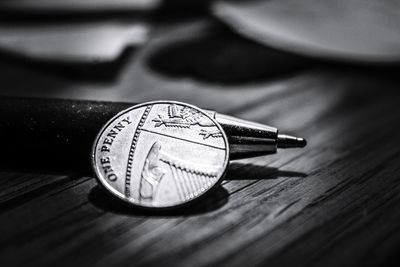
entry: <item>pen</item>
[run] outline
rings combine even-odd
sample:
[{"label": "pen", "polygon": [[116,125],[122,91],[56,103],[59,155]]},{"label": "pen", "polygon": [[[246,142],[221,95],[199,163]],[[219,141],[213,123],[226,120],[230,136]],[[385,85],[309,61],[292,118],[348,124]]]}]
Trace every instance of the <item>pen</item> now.
[{"label": "pen", "polygon": [[[99,131],[108,120],[120,112],[136,104],[133,103],[109,102],[82,100],[75,100],[40,98],[0,97],[0,135],[2,152],[0,156],[0,165],[7,166],[23,166],[38,167],[51,164],[55,166],[83,169],[87,170],[90,165],[89,155],[94,141]],[[225,132],[229,142],[230,154],[230,159],[239,159],[276,153],[278,148],[285,148],[304,147],[306,143],[305,139],[279,133],[277,128],[245,120],[222,114],[209,110],[204,110],[208,115],[216,120],[222,127]]]}]

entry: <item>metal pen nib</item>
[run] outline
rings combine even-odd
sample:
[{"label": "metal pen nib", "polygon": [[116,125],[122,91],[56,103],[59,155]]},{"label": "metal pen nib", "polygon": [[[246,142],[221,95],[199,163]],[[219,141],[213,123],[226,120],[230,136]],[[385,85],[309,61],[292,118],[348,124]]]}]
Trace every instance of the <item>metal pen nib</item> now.
[{"label": "metal pen nib", "polygon": [[303,148],[307,143],[304,138],[297,137],[284,134],[280,134],[277,128],[257,123],[218,113],[214,111],[207,111],[207,113],[215,119],[224,129],[228,138],[230,150],[230,159],[240,159],[277,153],[277,148]]},{"label": "metal pen nib", "polygon": [[284,134],[278,134],[277,143],[277,147],[280,148],[301,148],[306,146],[307,142],[304,138],[297,137]]}]

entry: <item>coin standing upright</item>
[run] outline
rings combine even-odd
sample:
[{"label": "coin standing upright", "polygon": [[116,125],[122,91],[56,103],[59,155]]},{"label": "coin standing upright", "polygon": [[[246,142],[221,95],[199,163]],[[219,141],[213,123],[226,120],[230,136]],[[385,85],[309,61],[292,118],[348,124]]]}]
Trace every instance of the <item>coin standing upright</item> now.
[{"label": "coin standing upright", "polygon": [[202,196],[219,184],[223,178],[229,159],[229,146],[227,136],[218,122],[204,111],[194,106],[178,102],[168,101],[156,101],[134,106],[116,115],[103,127],[95,141],[92,154],[92,163],[99,183],[111,194],[128,203],[136,206],[152,208],[170,208],[184,205]]}]

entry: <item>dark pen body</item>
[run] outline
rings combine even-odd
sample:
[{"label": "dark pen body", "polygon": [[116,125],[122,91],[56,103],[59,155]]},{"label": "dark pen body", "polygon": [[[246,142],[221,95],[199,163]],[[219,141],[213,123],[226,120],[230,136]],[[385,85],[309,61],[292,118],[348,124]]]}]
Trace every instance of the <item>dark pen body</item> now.
[{"label": "dark pen body", "polygon": [[[90,170],[90,154],[93,143],[99,131],[105,123],[119,112],[136,104],[133,103],[107,102],[76,100],[34,98],[0,97],[0,137],[2,141],[2,152],[0,158],[2,166],[36,167],[51,166],[55,168],[64,168],[82,170]],[[211,111],[206,112],[219,122],[227,134],[231,152],[230,159],[238,159],[275,153],[278,147],[303,147],[306,140],[285,135],[279,135],[276,128],[242,120]]]},{"label": "dark pen body", "polygon": [[57,168],[62,167],[74,169],[81,169],[90,170],[90,151],[96,135],[103,125],[118,112],[131,106],[131,103],[122,103],[53,99],[0,97],[0,136],[3,141],[3,152],[0,157],[3,166],[36,167],[47,166]]}]

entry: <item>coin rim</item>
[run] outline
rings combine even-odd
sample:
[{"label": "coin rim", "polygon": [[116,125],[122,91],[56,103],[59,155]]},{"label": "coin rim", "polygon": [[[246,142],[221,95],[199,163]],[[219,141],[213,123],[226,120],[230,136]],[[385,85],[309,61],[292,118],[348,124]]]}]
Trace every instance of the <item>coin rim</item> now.
[{"label": "coin rim", "polygon": [[[228,139],[224,130],[221,125],[204,110],[196,106],[182,102],[176,101],[162,100],[157,101],[151,101],[143,103],[138,104],[123,110],[119,112],[106,122],[97,135],[93,144],[92,149],[91,158],[92,168],[95,174],[95,177],[99,185],[105,188],[107,192],[118,199],[124,201],[122,202],[131,206],[147,209],[151,209],[164,210],[177,208],[185,206],[190,204],[202,198],[217,188],[220,184],[225,176],[230,156],[229,144]],[[225,159],[223,165],[223,170],[220,176],[216,182],[210,187],[195,197],[189,200],[179,204],[159,207],[143,205],[136,203],[132,202],[120,192],[114,188],[109,184],[105,180],[97,169],[96,160],[96,148],[100,139],[105,131],[109,125],[124,114],[136,109],[140,108],[144,106],[154,105],[157,104],[176,104],[190,107],[201,112],[204,115],[210,119],[218,127],[222,134],[225,144]]]}]

